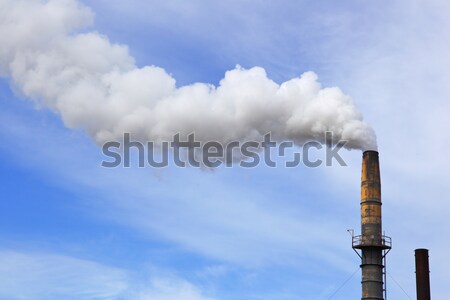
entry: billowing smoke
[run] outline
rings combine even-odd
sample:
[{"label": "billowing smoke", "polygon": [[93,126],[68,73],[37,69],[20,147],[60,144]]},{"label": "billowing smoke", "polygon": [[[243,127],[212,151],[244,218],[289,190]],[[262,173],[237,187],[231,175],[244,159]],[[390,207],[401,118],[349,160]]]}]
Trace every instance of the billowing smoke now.
[{"label": "billowing smoke", "polygon": [[245,69],[238,66],[234,70],[227,71],[217,87],[209,84],[199,83],[177,87],[175,79],[163,69],[155,66],[137,67],[126,46],[113,44],[104,36],[96,32],[82,31],[92,24],[93,12],[75,0],[0,0],[0,34],[2,42],[0,49],[0,75],[11,78],[12,85],[25,96],[52,110],[61,116],[66,126],[83,129],[99,144],[112,140],[121,140],[125,131],[143,141],[169,141],[178,131],[183,136],[194,132],[197,140],[226,143],[233,140],[244,140],[261,136],[269,132],[278,140],[292,140],[299,144],[311,139],[322,140],[326,131],[332,131],[337,139],[348,140],[347,148],[376,150],[376,137],[371,127],[366,123],[350,99],[338,87],[322,88],[314,72],[307,72],[297,78],[278,84],[268,78],[264,69],[259,67]]}]

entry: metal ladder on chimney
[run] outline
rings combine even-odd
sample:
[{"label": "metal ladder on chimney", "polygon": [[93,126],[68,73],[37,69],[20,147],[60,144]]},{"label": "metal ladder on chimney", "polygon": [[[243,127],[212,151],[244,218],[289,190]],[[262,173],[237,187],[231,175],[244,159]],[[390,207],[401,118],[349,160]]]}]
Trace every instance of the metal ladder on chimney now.
[{"label": "metal ladder on chimney", "polygon": [[390,252],[385,250],[383,252],[383,267],[382,271],[383,279],[383,286],[384,300],[387,300],[387,272],[386,268],[387,268],[386,260],[387,252]]}]

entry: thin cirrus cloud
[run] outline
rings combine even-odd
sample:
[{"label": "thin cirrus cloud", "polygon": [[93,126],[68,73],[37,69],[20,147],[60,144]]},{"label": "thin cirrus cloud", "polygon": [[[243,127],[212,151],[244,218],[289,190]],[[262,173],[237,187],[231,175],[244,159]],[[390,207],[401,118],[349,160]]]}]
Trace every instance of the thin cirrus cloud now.
[{"label": "thin cirrus cloud", "polygon": [[42,253],[31,253],[17,252],[9,250],[1,250],[0,255],[0,299],[94,299],[102,297],[115,297],[127,289],[127,274],[121,270],[101,265],[97,263],[61,255]]},{"label": "thin cirrus cloud", "polygon": [[[266,190],[255,191],[244,184],[239,184],[231,190],[224,174],[204,172],[199,170],[164,170],[160,173],[151,173],[147,170],[105,169],[98,168],[98,157],[82,137],[48,125],[38,126],[39,121],[32,124],[20,117],[14,117],[3,112],[0,124],[11,126],[15,131],[0,131],[3,140],[15,149],[14,156],[29,167],[38,169],[42,173],[48,174],[50,180],[90,199],[93,192],[96,202],[86,203],[94,208],[89,213],[127,225],[151,237],[155,234],[164,238],[175,242],[182,247],[209,257],[246,266],[285,265],[293,262],[300,263],[300,259],[307,252],[318,259],[326,260],[338,268],[346,270],[348,263],[345,259],[336,257],[335,249],[313,250],[306,246],[327,244],[329,240],[323,241],[322,237],[335,227],[331,221],[327,224],[322,224],[321,218],[302,213],[296,216],[289,213],[291,202],[286,208],[271,202]],[[29,155],[29,144],[34,145],[33,155]],[[195,176],[186,178],[186,172],[196,172]],[[172,186],[184,187],[182,192]],[[285,177],[295,183],[298,179]],[[317,228],[314,232],[309,231],[311,227]]]},{"label": "thin cirrus cloud", "polygon": [[136,274],[130,271],[105,265],[92,261],[59,254],[49,253],[21,252],[9,250],[0,250],[0,299],[10,300],[23,299],[45,300],[68,299],[80,300],[87,299],[123,299],[152,300],[177,300],[181,298],[189,300],[213,300],[204,295],[200,289],[189,282],[183,279],[173,275],[164,274],[164,271],[159,271],[159,274],[151,274],[147,277],[141,276],[136,281]]}]

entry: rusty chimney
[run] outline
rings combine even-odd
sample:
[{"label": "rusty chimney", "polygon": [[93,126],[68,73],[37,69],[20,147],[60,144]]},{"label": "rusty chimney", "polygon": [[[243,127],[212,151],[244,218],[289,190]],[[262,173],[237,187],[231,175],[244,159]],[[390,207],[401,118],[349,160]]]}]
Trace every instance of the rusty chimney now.
[{"label": "rusty chimney", "polygon": [[430,300],[431,298],[430,288],[429,269],[429,257],[427,249],[416,249],[415,252],[416,276],[416,282],[417,300]]},{"label": "rusty chimney", "polygon": [[[362,282],[362,300],[383,300],[385,293],[385,256],[391,248],[391,239],[382,234],[382,228],[381,189],[379,163],[378,151],[365,151],[363,155],[361,183],[361,235],[352,237],[352,246],[355,251],[361,258]],[[360,252],[356,251],[357,248]]]}]

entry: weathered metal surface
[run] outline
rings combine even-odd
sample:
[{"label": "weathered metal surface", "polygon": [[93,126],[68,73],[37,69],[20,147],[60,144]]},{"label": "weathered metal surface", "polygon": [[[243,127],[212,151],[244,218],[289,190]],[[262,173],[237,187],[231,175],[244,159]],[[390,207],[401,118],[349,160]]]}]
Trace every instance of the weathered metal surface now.
[{"label": "weathered metal surface", "polygon": [[381,189],[379,163],[378,152],[374,151],[365,151],[363,155],[361,185],[361,235],[353,237],[352,245],[354,249],[360,249],[362,262],[361,264],[362,274],[362,300],[384,300],[383,294],[384,290],[383,285],[383,251],[387,250],[391,248],[391,239],[382,235],[382,226]]},{"label": "weathered metal surface", "polygon": [[363,154],[362,173],[361,180],[361,213],[362,235],[374,239],[381,241],[381,228],[382,224],[381,215],[381,190],[379,164],[378,152],[374,151],[365,151]]},{"label": "weathered metal surface", "polygon": [[429,269],[429,257],[427,249],[416,249],[415,252],[416,274],[416,282],[417,300],[430,300],[431,298],[430,288]]}]

